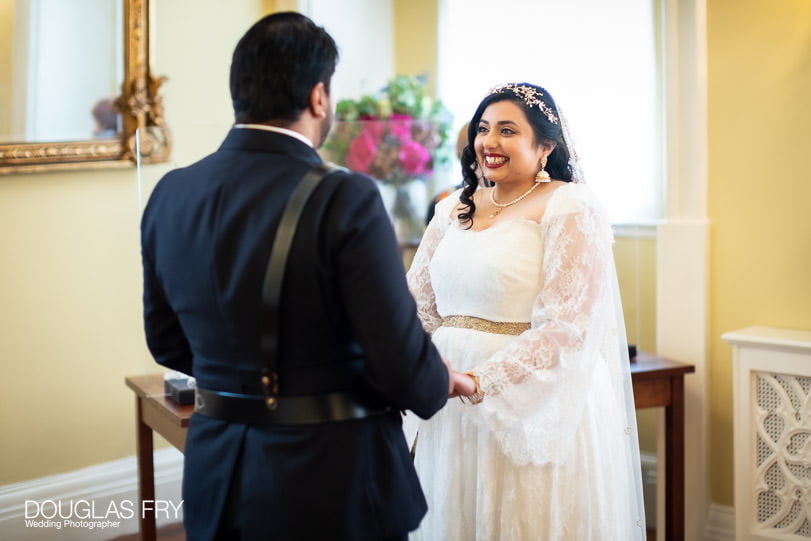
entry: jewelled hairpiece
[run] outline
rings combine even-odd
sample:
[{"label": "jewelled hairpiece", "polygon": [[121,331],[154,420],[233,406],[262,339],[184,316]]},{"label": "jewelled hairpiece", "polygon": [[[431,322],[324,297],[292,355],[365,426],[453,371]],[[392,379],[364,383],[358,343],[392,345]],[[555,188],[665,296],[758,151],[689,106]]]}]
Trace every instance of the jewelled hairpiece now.
[{"label": "jewelled hairpiece", "polygon": [[539,109],[547,118],[552,124],[559,124],[558,118],[554,113],[551,107],[542,100],[543,93],[531,86],[512,83],[500,85],[491,88],[486,96],[498,93],[502,93],[509,90],[524,101],[526,105],[530,108],[537,105]]}]

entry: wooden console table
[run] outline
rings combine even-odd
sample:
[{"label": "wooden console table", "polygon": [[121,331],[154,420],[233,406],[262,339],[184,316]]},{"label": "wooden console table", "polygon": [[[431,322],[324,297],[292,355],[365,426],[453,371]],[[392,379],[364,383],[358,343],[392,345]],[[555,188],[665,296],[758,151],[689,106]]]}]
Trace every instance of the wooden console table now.
[{"label": "wooden console table", "polygon": [[[695,371],[694,365],[680,363],[640,352],[631,366],[633,389],[636,408],[664,407],[666,427],[665,486],[665,541],[684,541],[684,375]],[[179,406],[166,398],[163,389],[163,377],[160,373],[126,377],[126,385],[136,393],[136,406],[137,454],[139,477],[139,499],[152,501],[154,494],[153,431],[158,433],[180,450],[184,450],[188,422],[193,412],[193,405]],[[140,519],[141,541],[155,541],[156,531],[154,511],[146,511]]]},{"label": "wooden console table", "polygon": [[684,479],[684,375],[696,371],[694,366],[640,352],[631,366],[631,370],[635,407],[639,409],[654,407],[665,407],[665,413],[665,537],[665,541],[684,541],[684,516],[685,502]]},{"label": "wooden console table", "polygon": [[[155,499],[153,449],[153,431],[158,433],[182,452],[184,448],[189,419],[193,412],[194,405],[180,406],[166,398],[162,374],[147,374],[149,375],[130,376],[125,379],[126,385],[134,391],[136,396],[136,440],[138,471],[139,501]],[[156,541],[156,532],[155,513],[154,509],[144,509],[139,520],[140,541]]]}]

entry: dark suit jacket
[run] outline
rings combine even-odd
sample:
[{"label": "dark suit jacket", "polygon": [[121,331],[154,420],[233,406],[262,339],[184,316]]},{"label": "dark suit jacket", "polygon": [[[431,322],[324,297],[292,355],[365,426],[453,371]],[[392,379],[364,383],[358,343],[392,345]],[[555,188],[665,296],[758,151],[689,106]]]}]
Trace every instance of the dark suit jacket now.
[{"label": "dark suit jacket", "polygon": [[[372,392],[392,407],[392,413],[355,420],[314,425],[265,428],[227,422],[197,414],[192,417],[185,449],[184,509],[188,540],[212,538],[222,518],[230,481],[237,476],[238,511],[248,539],[365,539],[402,534],[416,528],[427,508],[402,431],[399,410],[411,410],[426,419],[446,403],[448,379],[443,363],[417,318],[415,304],[405,284],[404,271],[393,231],[373,180],[361,175],[338,171],[325,178],[306,206],[290,252],[281,301],[280,395],[303,395],[345,390]],[[159,364],[196,376],[198,386],[219,391],[260,394],[261,289],[272,242],[283,208],[295,185],[311,165],[322,162],[316,151],[291,136],[259,130],[233,128],[218,151],[191,166],[169,172],[154,189],[142,219],[145,330],[149,348]]]}]

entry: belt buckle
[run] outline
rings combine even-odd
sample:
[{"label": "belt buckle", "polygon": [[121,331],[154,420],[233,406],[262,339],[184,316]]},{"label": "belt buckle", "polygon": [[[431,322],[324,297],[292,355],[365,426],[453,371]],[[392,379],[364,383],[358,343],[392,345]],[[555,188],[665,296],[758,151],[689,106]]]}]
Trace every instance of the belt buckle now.
[{"label": "belt buckle", "polygon": [[198,412],[205,408],[205,400],[199,388],[195,388],[195,393],[194,412]]}]

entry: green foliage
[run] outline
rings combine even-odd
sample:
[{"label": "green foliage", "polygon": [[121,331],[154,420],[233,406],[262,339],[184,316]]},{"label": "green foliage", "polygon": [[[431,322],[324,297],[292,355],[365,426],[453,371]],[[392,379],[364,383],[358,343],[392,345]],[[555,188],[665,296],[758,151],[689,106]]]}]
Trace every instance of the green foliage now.
[{"label": "green foliage", "polygon": [[394,114],[401,115],[407,115],[415,119],[428,119],[450,124],[452,117],[440,100],[435,100],[426,94],[425,87],[427,80],[427,76],[413,76],[397,75],[382,90],[370,95],[365,95],[357,99],[343,99],[338,102],[336,108],[336,116],[337,120],[353,121],[357,120],[388,119]]},{"label": "green foliage", "polygon": [[[431,120],[438,125],[439,145],[435,152],[435,160],[444,161],[452,155],[452,151],[449,147],[449,130],[453,119],[449,111],[440,100],[436,100],[426,94],[427,75],[413,76],[397,75],[386,86],[376,93],[362,96],[358,99],[341,99],[336,106],[336,120],[353,122],[360,120],[388,120],[394,116],[400,118],[406,116],[415,119]],[[347,148],[336,148],[349,144],[343,139],[336,141],[334,139],[327,144],[329,149],[341,155],[346,154]]]}]

